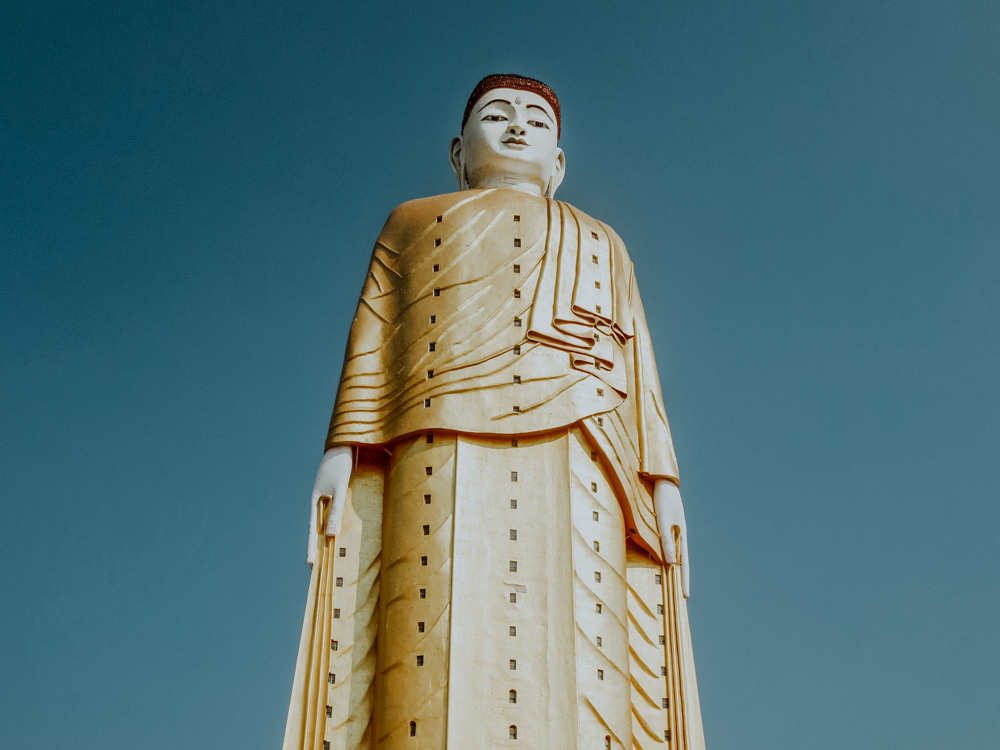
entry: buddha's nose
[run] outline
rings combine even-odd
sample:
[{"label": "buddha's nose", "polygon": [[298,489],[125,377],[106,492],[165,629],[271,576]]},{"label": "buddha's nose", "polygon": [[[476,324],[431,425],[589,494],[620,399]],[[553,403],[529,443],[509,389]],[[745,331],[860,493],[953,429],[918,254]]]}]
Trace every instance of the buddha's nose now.
[{"label": "buddha's nose", "polygon": [[513,123],[508,126],[507,130],[508,134],[516,136],[522,136],[526,134],[525,129],[521,125],[516,123]]}]

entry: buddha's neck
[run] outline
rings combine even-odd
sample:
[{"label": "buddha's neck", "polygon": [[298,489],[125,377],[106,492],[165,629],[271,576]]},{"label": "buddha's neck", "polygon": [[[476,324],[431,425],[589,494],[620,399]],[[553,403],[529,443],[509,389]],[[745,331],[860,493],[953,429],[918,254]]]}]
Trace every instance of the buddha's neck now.
[{"label": "buddha's neck", "polygon": [[515,175],[497,174],[487,176],[477,181],[475,185],[471,185],[472,188],[505,188],[518,190],[532,194],[542,196],[542,191],[541,186],[536,183],[526,180],[523,176]]}]

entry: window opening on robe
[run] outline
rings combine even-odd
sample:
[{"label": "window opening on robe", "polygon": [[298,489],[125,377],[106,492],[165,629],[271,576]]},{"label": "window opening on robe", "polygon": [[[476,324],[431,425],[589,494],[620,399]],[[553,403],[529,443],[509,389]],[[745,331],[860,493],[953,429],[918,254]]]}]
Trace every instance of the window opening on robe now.
[{"label": "window opening on robe", "polygon": [[439,266],[438,264],[434,264],[432,267],[432,271],[435,272],[439,272]]},{"label": "window opening on robe", "polygon": [[509,561],[509,571],[512,572],[517,572],[517,561]]},{"label": "window opening on robe", "polygon": [[426,504],[430,504],[431,502],[431,494],[425,494],[424,497],[424,503]]},{"label": "window opening on robe", "polygon": [[662,697],[662,707],[665,709],[669,708],[669,699],[668,697],[664,697],[663,699]]},{"label": "window opening on robe", "polygon": [[517,499],[512,498],[510,501],[510,508],[513,509],[517,509]]},{"label": "window opening on robe", "polygon": [[509,626],[509,636],[516,637],[517,632],[516,630],[516,626]]},{"label": "window opening on robe", "polygon": [[426,599],[426,588],[420,588],[419,591],[419,598],[422,599]]},{"label": "window opening on robe", "polygon": [[440,246],[441,242],[441,238],[435,238],[434,242],[434,246],[436,247]]},{"label": "window opening on robe", "polygon": [[328,718],[332,718],[333,713],[333,709],[331,705],[327,705],[326,708],[326,717]]},{"label": "window opening on robe", "polygon": [[605,745],[604,743],[605,750],[611,750],[611,740],[609,735],[606,735],[605,738]]},{"label": "window opening on robe", "polygon": [[597,635],[596,640],[596,645],[599,647],[603,646],[602,645],[602,637]]},{"label": "window opening on robe", "polygon": [[428,564],[428,557],[426,556],[421,556],[421,566],[427,566]]},{"label": "window opening on robe", "polygon": [[512,471],[511,474],[511,481],[513,482],[517,482],[518,480],[518,475],[516,471]]},{"label": "window opening on robe", "polygon": [[423,535],[429,535],[430,531],[430,529],[429,525],[422,525]]},{"label": "window opening on robe", "polygon": [[517,530],[515,529],[510,529],[509,534],[509,536],[510,540],[515,541],[517,540]]},{"label": "window opening on robe", "polygon": [[425,631],[425,622],[420,620],[417,624],[418,628],[418,633],[424,633]]},{"label": "window opening on robe", "polygon": [[512,592],[509,595],[509,601],[512,603],[516,603],[517,599],[516,598],[516,593]]},{"label": "window opening on robe", "polygon": [[335,684],[336,682],[336,678],[335,674],[331,672],[331,673],[328,674],[328,683],[331,684]]},{"label": "window opening on robe", "polygon": [[657,614],[661,615],[664,614],[664,608],[662,604],[658,604],[657,607]]},{"label": "window opening on robe", "polygon": [[420,654],[416,656],[416,665],[419,666],[423,666],[424,662],[424,655]]},{"label": "window opening on robe", "polygon": [[338,587],[343,587],[344,581],[343,577],[337,577],[335,582],[335,586]]},{"label": "window opening on robe", "polygon": [[514,725],[510,725],[509,730],[509,739],[517,739],[517,727]]},{"label": "window opening on robe", "polygon": [[602,669],[598,669],[597,671],[597,675],[598,679],[599,680],[603,681],[604,677],[604,673]]},{"label": "window opening on robe", "polygon": [[512,659],[510,660],[509,661],[509,669],[512,670],[516,670],[516,660]]},{"label": "window opening on robe", "polygon": [[514,247],[518,247],[517,248],[521,247],[521,239],[519,238],[514,238]]},{"label": "window opening on robe", "polygon": [[508,695],[509,703],[513,704],[517,704],[517,694],[516,690],[510,690]]},{"label": "window opening on robe", "polygon": [[334,609],[334,613],[333,615],[334,619],[339,619],[341,615],[341,611],[338,607]]},{"label": "window opening on robe", "polygon": [[424,398],[424,407],[428,409],[431,405],[431,400],[430,398],[426,398],[425,400]]},{"label": "window opening on robe", "polygon": [[331,650],[334,651],[338,651],[339,644],[337,640],[332,639],[331,642]]},{"label": "window opening on robe", "polygon": [[346,557],[346,549],[345,547],[341,547],[340,549],[339,547],[338,553],[339,557]]},{"label": "window opening on robe", "polygon": [[417,726],[415,721],[410,721],[409,726],[409,736],[416,736],[416,732]]}]

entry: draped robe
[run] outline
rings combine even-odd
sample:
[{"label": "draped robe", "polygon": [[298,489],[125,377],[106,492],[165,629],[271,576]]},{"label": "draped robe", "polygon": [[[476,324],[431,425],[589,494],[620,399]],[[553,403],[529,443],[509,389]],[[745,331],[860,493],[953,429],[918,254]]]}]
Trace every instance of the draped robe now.
[{"label": "draped robe", "polygon": [[508,747],[704,747],[687,616],[676,566],[663,566],[652,498],[654,480],[679,478],[650,340],[631,262],[614,230],[567,204],[507,189],[482,189],[411,201],[392,212],[376,243],[351,331],[326,447],[352,445],[357,459],[340,534],[324,540],[312,573],[284,748]]}]

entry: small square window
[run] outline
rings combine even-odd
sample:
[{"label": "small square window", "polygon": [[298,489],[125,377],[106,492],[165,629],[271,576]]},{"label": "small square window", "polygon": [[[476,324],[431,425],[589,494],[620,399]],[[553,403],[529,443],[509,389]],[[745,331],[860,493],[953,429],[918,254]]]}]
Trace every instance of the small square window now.
[{"label": "small square window", "polygon": [[667,709],[665,708],[669,708],[669,700],[667,697],[663,697],[665,698],[662,698],[662,708]]},{"label": "small square window", "polygon": [[599,521],[599,512],[594,510],[592,515],[594,521]]},{"label": "small square window", "polygon": [[518,375],[514,375],[513,378],[513,383],[516,384],[521,384],[521,377]]},{"label": "small square window", "polygon": [[441,242],[441,239],[439,238],[435,238],[434,242],[434,246],[436,247],[440,246]]},{"label": "small square window", "polygon": [[431,405],[431,400],[430,398],[426,398],[425,400],[424,398],[424,407],[428,409]]},{"label": "small square window", "polygon": [[336,677],[334,673],[329,673],[328,676],[328,683],[331,684],[335,684],[336,682]]},{"label": "small square window", "polygon": [[518,480],[518,476],[516,471],[512,471],[511,474],[511,481],[513,482],[517,482]]},{"label": "small square window", "polygon": [[662,575],[657,573],[654,577],[654,583],[658,585],[662,584]]},{"label": "small square window", "polygon": [[513,405],[512,409],[513,413],[520,413],[520,409],[519,405]]},{"label": "small square window", "polygon": [[436,315],[431,315],[429,318],[429,323],[431,324],[435,324],[436,322]]},{"label": "small square window", "polygon": [[596,388],[597,396],[602,397],[604,396],[604,391],[602,388],[598,388],[597,390]]},{"label": "small square window", "polygon": [[592,238],[596,240],[597,239],[599,239],[597,233],[593,231],[591,231]]},{"label": "small square window", "polygon": [[438,264],[434,264],[432,267],[433,272],[438,272],[439,270],[439,266]]},{"label": "small square window", "polygon": [[591,490],[595,492],[597,491],[597,486],[596,482],[592,482],[591,485]]},{"label": "small square window", "polygon": [[516,626],[509,626],[509,636],[511,636],[516,637],[517,633],[516,628]]},{"label": "small square window", "polygon": [[323,750],[330,750],[331,746],[329,741],[324,741],[323,744]]},{"label": "small square window", "polygon": [[604,427],[603,426],[603,417],[598,417],[597,420],[598,426]]},{"label": "small square window", "polygon": [[440,295],[441,289],[439,288],[434,288],[433,291],[433,296],[435,297],[439,297]]},{"label": "small square window", "polygon": [[660,635],[659,638],[659,644],[661,645],[665,645],[665,635]]},{"label": "small square window", "polygon": [[515,529],[510,529],[509,534],[510,541],[511,540],[517,540],[517,530]]},{"label": "small square window", "polygon": [[517,499],[512,498],[510,501],[510,508],[513,509],[517,509]]},{"label": "small square window", "polygon": [[326,707],[326,717],[331,718],[333,714],[333,711],[332,706],[328,705]]},{"label": "small square window", "polygon": [[519,238],[515,238],[514,241],[514,247],[521,247],[521,239]]},{"label": "small square window", "polygon": [[426,504],[430,504],[431,502],[431,494],[425,494],[424,497],[424,503]]},{"label": "small square window", "polygon": [[515,222],[519,222],[520,220],[520,215],[515,215],[514,214],[513,219]]},{"label": "small square window", "polygon": [[510,660],[509,661],[509,669],[512,670],[516,670],[516,660],[512,659]]},{"label": "small square window", "polygon": [[514,326],[517,327],[521,327],[521,320],[519,317],[515,317],[514,320]]},{"label": "small square window", "polygon": [[595,255],[592,255],[592,263],[594,264],[598,264],[598,257],[595,253]]},{"label": "small square window", "polygon": [[596,309],[596,311],[599,315],[601,312],[601,307],[600,305],[596,305],[595,307]]},{"label": "small square window", "polygon": [[519,289],[514,289],[513,297],[518,300],[521,296],[521,293]]},{"label": "small square window", "polygon": [[416,658],[416,665],[419,666],[423,666],[424,662],[424,656],[422,655],[417,655]]},{"label": "small square window", "polygon": [[595,285],[595,289],[599,289],[601,288],[600,283],[599,281],[595,281],[594,284]]},{"label": "small square window", "polygon": [[430,444],[434,442],[434,437],[433,433],[429,432],[426,435],[426,443]]},{"label": "small square window", "polygon": [[511,447],[518,447],[519,443],[517,438],[512,438],[511,441]]},{"label": "small square window", "polygon": [[668,730],[664,730],[664,738],[668,743],[671,739],[671,732],[668,728]]},{"label": "small square window", "polygon": [[602,604],[597,602],[596,607],[596,613],[601,615],[602,611]]},{"label": "small square window", "polygon": [[597,571],[595,571],[594,576],[594,581],[600,583],[601,581],[601,573]]},{"label": "small square window", "polygon": [[600,546],[599,541],[595,540],[593,543],[594,550],[595,552],[599,552],[600,550]]},{"label": "small square window", "polygon": [[421,621],[417,622],[418,628],[418,632],[420,633],[424,633],[425,631],[425,622]]},{"label": "small square window", "polygon": [[597,672],[598,680],[599,680],[603,681],[604,677],[604,673],[602,669],[598,669]]},{"label": "small square window", "polygon": [[334,611],[334,619],[339,619],[341,615],[341,611],[339,608],[335,608]]},{"label": "small square window", "polygon": [[661,676],[666,676],[666,666],[661,666]]},{"label": "small square window", "polygon": [[427,566],[428,564],[428,557],[426,556],[421,556],[421,566]]},{"label": "small square window", "polygon": [[340,558],[346,557],[346,548],[342,547],[340,547],[338,553]]},{"label": "small square window", "polygon": [[427,476],[431,476],[433,473],[433,469],[431,466],[427,466],[426,468],[425,466],[425,472]]},{"label": "small square window", "polygon": [[509,571],[512,572],[516,572],[517,570],[517,561],[509,561]]},{"label": "small square window", "polygon": [[426,588],[420,588],[419,591],[419,598],[422,599],[426,599]]},{"label": "small square window", "polygon": [[331,650],[333,651],[337,651],[339,645],[337,640],[331,640]]},{"label": "small square window", "polygon": [[343,583],[344,579],[341,577],[337,577],[335,582],[335,586],[338,587],[343,587]]},{"label": "small square window", "polygon": [[427,379],[432,379],[434,376],[434,371],[435,370],[431,369],[426,371],[426,375]]},{"label": "small square window", "polygon": [[513,272],[516,273],[520,273],[520,265],[518,264],[514,264],[513,267]]},{"label": "small square window", "polygon": [[512,603],[516,603],[516,593],[512,591],[509,595],[509,601]]},{"label": "small square window", "polygon": [[602,637],[597,635],[596,640],[596,645],[599,647],[603,646],[602,645]]},{"label": "small square window", "polygon": [[520,355],[521,351],[521,349],[519,345],[515,345],[513,349],[513,354],[516,355]]},{"label": "small square window", "polygon": [[657,607],[657,614],[661,614],[660,615],[664,614],[664,608],[662,604],[658,604]]},{"label": "small square window", "polygon": [[439,214],[436,218],[436,222],[439,223],[441,223],[443,219],[444,218],[440,215]]},{"label": "small square window", "polygon": [[430,529],[429,525],[423,525],[422,530],[423,528],[423,535],[429,535],[430,531]]},{"label": "small square window", "polygon": [[436,348],[436,342],[430,342],[428,345],[428,351],[430,352],[434,352]]}]

